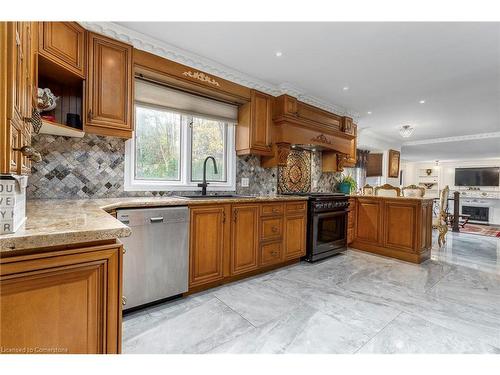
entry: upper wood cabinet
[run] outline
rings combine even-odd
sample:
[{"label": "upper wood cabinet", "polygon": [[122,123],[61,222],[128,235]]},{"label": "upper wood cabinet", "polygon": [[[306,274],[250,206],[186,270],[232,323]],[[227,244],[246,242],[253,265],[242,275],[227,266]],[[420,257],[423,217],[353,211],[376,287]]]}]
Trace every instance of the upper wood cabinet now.
[{"label": "upper wood cabinet", "polygon": [[33,22],[0,22],[0,157],[0,173],[25,174],[30,173],[30,161],[19,152],[15,150],[31,144],[31,124],[28,120],[31,116],[33,105],[33,92],[36,80],[33,76],[34,50],[32,42]]},{"label": "upper wood cabinet", "polygon": [[112,244],[72,249],[56,252],[0,258],[0,327],[0,340],[3,350],[20,349],[32,354],[45,353],[53,354],[78,353],[96,354],[101,353],[119,353],[121,346],[121,283],[122,245]]},{"label": "upper wood cabinet", "polygon": [[252,89],[250,102],[240,106],[238,116],[238,125],[236,128],[236,150],[238,155],[245,155],[249,154],[262,155],[272,155],[271,140],[272,112],[272,96],[253,90]]},{"label": "upper wood cabinet", "polygon": [[232,205],[231,244],[231,275],[235,275],[254,270],[258,268],[258,252],[259,238],[258,231],[259,209],[259,205],[253,204]]},{"label": "upper wood cabinet", "polygon": [[85,78],[85,38],[86,34],[85,29],[75,22],[39,22],[39,54],[43,57],[75,74],[81,78]]},{"label": "upper wood cabinet", "polygon": [[224,266],[223,262],[227,239],[226,235],[227,221],[229,218],[229,206],[221,205],[211,205],[207,206],[194,207],[190,209],[190,264],[189,287],[192,288],[200,285],[220,281],[224,276]]},{"label": "upper wood cabinet", "polygon": [[93,33],[88,34],[88,55],[86,97],[85,131],[89,133],[130,138],[133,128],[132,123],[133,83],[132,56],[132,47],[118,41]]}]

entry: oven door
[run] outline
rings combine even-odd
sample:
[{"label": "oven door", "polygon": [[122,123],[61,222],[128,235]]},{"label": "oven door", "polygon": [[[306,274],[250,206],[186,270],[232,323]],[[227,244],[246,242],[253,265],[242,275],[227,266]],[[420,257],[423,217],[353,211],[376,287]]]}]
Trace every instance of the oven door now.
[{"label": "oven door", "polygon": [[312,247],[313,254],[318,254],[344,247],[346,246],[347,228],[346,221],[347,215],[345,211],[338,211],[334,212],[317,213],[313,214]]}]

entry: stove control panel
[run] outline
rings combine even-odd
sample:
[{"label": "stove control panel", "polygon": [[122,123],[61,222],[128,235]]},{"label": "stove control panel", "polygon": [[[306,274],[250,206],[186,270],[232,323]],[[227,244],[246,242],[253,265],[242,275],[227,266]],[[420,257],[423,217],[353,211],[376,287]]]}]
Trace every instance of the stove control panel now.
[{"label": "stove control panel", "polygon": [[313,203],[313,207],[316,211],[319,210],[343,210],[348,208],[349,204],[350,203],[346,200],[337,200],[333,201],[321,201],[315,202]]}]

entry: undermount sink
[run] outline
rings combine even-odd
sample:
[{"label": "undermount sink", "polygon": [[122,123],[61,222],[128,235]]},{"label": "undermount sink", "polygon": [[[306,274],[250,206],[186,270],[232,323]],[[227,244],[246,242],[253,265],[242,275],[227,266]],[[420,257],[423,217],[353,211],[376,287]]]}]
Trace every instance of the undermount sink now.
[{"label": "undermount sink", "polygon": [[253,197],[248,195],[228,194],[221,194],[219,195],[179,195],[175,197],[177,197],[187,199],[218,199],[245,198],[249,198]]}]

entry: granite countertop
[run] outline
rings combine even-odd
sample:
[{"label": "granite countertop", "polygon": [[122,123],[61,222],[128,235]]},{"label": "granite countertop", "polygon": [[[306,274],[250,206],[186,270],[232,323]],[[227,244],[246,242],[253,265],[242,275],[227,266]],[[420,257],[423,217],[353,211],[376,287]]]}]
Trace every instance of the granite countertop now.
[{"label": "granite countertop", "polygon": [[295,200],[307,200],[307,197],[299,196],[288,196],[270,195],[268,196],[224,198],[218,199],[188,199],[173,197],[144,197],[77,200],[32,200],[27,202],[26,222],[16,233],[0,235],[0,252],[38,248],[113,239],[127,237],[131,234],[131,229],[106,212],[119,208],[131,208],[173,206],[187,205],[192,206],[205,204],[230,203],[288,201]]}]

